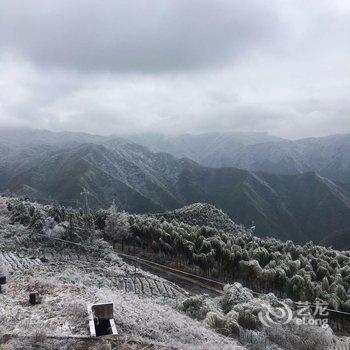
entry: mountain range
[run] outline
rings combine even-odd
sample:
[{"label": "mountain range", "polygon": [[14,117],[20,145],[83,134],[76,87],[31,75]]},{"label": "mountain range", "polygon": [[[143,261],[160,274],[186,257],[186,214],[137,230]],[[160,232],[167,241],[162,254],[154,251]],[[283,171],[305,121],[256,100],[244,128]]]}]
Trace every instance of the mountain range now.
[{"label": "mountain range", "polygon": [[[52,132],[45,130],[35,130],[23,128],[0,128],[0,155],[7,153],[16,148],[20,155],[29,155],[23,153],[23,148],[36,154],[46,150],[88,143],[100,144],[110,147],[114,145],[133,143],[147,147],[151,151],[157,153],[167,153],[179,158],[188,158],[203,166],[210,167],[233,167],[253,171],[261,171],[270,173],[290,175],[313,171],[323,176],[342,183],[350,184],[350,134],[342,134],[316,138],[308,138],[297,140],[287,140],[264,133],[250,132],[235,132],[195,134],[186,134],[174,136],[152,133],[104,136],[70,132]],[[18,157],[17,153],[14,158]]]},{"label": "mountain range", "polygon": [[[228,214],[235,222],[256,227],[256,234],[263,236],[268,235],[300,242],[311,240],[318,241],[330,233],[350,226],[350,186],[336,182],[313,171],[289,175],[239,169],[231,167],[205,167],[188,158],[179,158],[167,153],[156,153],[143,146],[132,142],[125,137],[107,137],[70,133],[54,133],[47,131],[34,131],[27,129],[13,129],[0,132],[0,188],[2,192],[28,196],[33,199],[43,202],[57,201],[63,205],[80,206],[84,189],[89,192],[88,200],[91,207],[96,208],[109,206],[114,200],[119,208],[130,212],[141,213],[149,212],[153,213],[176,209],[193,203],[202,202],[214,205]],[[264,146],[269,137],[267,134],[249,135],[240,134],[247,147],[261,141]],[[266,143],[275,143],[286,142],[274,140]],[[207,139],[213,138],[211,133]],[[226,133],[222,138],[227,139]]]},{"label": "mountain range", "polygon": [[208,133],[210,134],[193,135],[167,136],[156,134],[145,134],[131,135],[126,138],[131,141],[147,147],[154,152],[166,152],[178,157],[187,157],[204,166],[215,167],[233,167],[253,171],[260,171],[281,174],[298,174],[311,171],[317,172],[321,175],[340,182],[350,183],[350,134],[343,134],[317,138],[309,138],[292,141],[275,137],[265,133]]}]

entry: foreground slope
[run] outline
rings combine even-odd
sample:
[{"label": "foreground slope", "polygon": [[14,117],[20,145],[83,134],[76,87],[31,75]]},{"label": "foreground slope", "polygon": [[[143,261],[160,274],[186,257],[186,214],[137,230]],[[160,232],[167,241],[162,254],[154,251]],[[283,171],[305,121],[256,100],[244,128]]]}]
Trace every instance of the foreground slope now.
[{"label": "foreground slope", "polygon": [[[55,246],[49,239],[33,235],[30,230],[20,224],[10,225],[4,197],[0,201],[0,260],[2,272],[7,274],[7,282],[0,296],[0,311],[1,315],[0,334],[0,343],[2,349],[13,349],[23,346],[27,349],[37,348],[46,349],[95,349],[100,348],[137,349],[238,349],[236,341],[221,336],[171,307],[186,297],[182,289],[171,283],[138,269],[135,275],[135,270],[121,260],[112,252],[103,246],[96,257],[96,251],[87,252],[80,247],[56,242]],[[88,332],[86,314],[86,304],[98,302],[114,302],[115,308],[114,316],[120,335],[117,339],[92,340],[88,338]],[[43,297],[42,304],[31,306],[28,302],[28,294],[32,291],[39,291]]]},{"label": "foreground slope", "polygon": [[[7,210],[0,205],[2,226],[0,244],[1,272],[9,277],[0,302],[5,335],[0,338],[3,348],[11,349],[19,347],[49,349],[176,349],[241,349],[231,338],[237,339],[249,349],[258,347],[270,350],[334,350],[342,347],[347,339],[339,339],[333,331],[349,332],[349,325],[342,311],[349,311],[349,252],[341,253],[309,244],[301,247],[271,239],[259,239],[241,226],[234,227],[236,234],[209,226],[187,225],[179,219],[191,220],[192,214],[203,210],[220,215],[217,221],[211,221],[216,225],[228,220],[223,213],[206,205],[198,204],[176,212],[177,218],[170,222],[161,217],[128,214],[116,211],[115,206],[106,211],[79,211],[57,205],[41,205],[16,198],[8,200]],[[120,245],[130,252],[147,255],[158,261],[169,260],[167,265],[180,264],[185,269],[231,282],[212,297],[205,295],[189,295],[175,284],[122,262],[111,248],[110,242],[118,250]],[[85,303],[104,302],[113,300],[115,304],[115,318],[120,333],[119,337],[89,338],[84,327]],[[296,305],[289,297],[297,301],[311,301],[321,297],[333,310],[327,321],[329,326],[323,327],[311,314],[308,323],[301,323]],[[276,310],[281,304],[292,317],[285,322],[267,325],[260,316],[268,310]],[[44,297],[39,305],[29,307],[28,292],[37,291]],[[189,288],[196,281],[187,274],[185,288]],[[237,282],[237,278],[249,285],[260,293],[253,292]],[[207,326],[230,338],[225,338],[209,332]],[[187,319],[184,314],[201,322],[201,325]],[[278,299],[273,292],[285,299]],[[207,284],[211,280],[201,279]]]}]

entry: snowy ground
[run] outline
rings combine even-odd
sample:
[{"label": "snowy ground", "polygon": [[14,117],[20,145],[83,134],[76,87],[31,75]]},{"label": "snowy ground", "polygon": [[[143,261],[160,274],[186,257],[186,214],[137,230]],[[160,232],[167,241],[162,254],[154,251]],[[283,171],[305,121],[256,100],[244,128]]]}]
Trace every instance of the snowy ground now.
[{"label": "snowy ground", "polygon": [[[21,344],[28,344],[23,348],[62,349],[95,349],[109,349],[117,347],[122,349],[241,349],[233,339],[224,337],[200,323],[175,310],[173,306],[181,301],[186,295],[185,291],[173,284],[153,275],[125,264],[114,254],[103,257],[90,256],[74,248],[62,245],[59,249],[50,247],[50,243],[28,240],[29,232],[20,225],[10,226],[4,198],[0,198],[0,270],[7,274],[7,282],[0,297],[0,349],[20,349]],[[114,302],[114,316],[120,335],[117,346],[115,341],[106,339],[97,341],[80,339],[88,336],[86,303]],[[28,299],[30,291],[39,291],[43,298],[42,303],[33,307],[29,304]]]}]

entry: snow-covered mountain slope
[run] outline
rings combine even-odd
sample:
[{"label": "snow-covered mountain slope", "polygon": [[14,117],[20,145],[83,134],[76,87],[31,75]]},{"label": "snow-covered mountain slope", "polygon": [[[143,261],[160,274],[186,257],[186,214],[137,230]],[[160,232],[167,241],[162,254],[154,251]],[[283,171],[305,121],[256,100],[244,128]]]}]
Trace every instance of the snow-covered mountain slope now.
[{"label": "snow-covered mountain slope", "polygon": [[179,157],[187,157],[196,161],[204,166],[217,167],[234,167],[254,171],[262,171],[279,174],[296,174],[311,171],[317,172],[324,176],[340,182],[350,182],[350,134],[338,135],[316,138],[310,138],[293,141],[275,138],[267,134],[251,133],[220,133],[215,134],[186,135],[167,137],[161,135],[147,134],[131,136],[128,138],[137,143],[148,147],[152,150],[159,152],[166,152]]},{"label": "snow-covered mountain slope", "polygon": [[[0,349],[15,349],[21,346],[26,349],[106,349],[111,347],[121,349],[218,349],[242,349],[234,339],[222,336],[197,321],[193,320],[173,307],[181,302],[186,296],[185,292],[174,284],[137,268],[135,275],[135,269],[124,262],[112,251],[103,250],[97,255],[64,243],[53,243],[41,237],[35,237],[29,229],[19,224],[10,225],[9,216],[5,204],[6,199],[0,198],[0,273],[7,275],[7,283],[2,287],[3,291],[0,295]],[[87,324],[86,303],[114,302],[114,317],[119,333],[118,338],[90,339]],[[28,301],[29,293],[34,291],[39,292],[42,297],[42,303],[31,307]]]},{"label": "snow-covered mountain slope", "polygon": [[46,151],[33,157],[28,157],[24,163],[21,159],[12,163],[2,162],[0,190],[21,195],[26,195],[33,199],[44,202],[56,201],[67,206],[80,206],[82,202],[82,192],[85,188],[89,193],[88,202],[93,208],[108,207],[114,200],[119,208],[136,213],[160,212],[176,209],[196,202],[209,203],[226,212],[234,222],[248,226],[256,226],[256,233],[261,236],[270,235],[283,239],[292,239],[298,242],[310,240],[319,241],[326,234],[350,226],[350,196],[347,188],[339,185],[312,172],[294,175],[279,175],[264,173],[257,173],[231,168],[213,168],[203,167],[188,159],[178,159],[166,153],[153,153],[146,148],[135,144],[115,144],[106,146],[89,143]]},{"label": "snow-covered mountain slope", "polygon": [[228,233],[239,234],[243,231],[246,232],[246,229],[241,225],[236,224],[228,215],[221,210],[212,205],[205,203],[195,203],[172,211],[168,211],[164,213],[154,215],[159,218],[164,218],[170,222],[174,220],[190,225],[197,226],[207,226],[222,230]]},{"label": "snow-covered mountain slope", "polygon": [[188,134],[173,136],[151,133],[126,135],[122,136],[102,136],[69,132],[54,132],[43,130],[0,128],[0,160],[10,162],[15,159],[21,158],[24,164],[28,158],[35,157],[43,152],[60,147],[74,146],[86,143],[92,143],[106,146],[110,148],[116,148],[128,143],[135,143],[146,147],[155,152],[164,152],[180,158],[185,157],[191,159],[204,166],[217,167],[234,167],[254,171],[262,171],[279,174],[293,174],[314,171],[333,180],[346,183],[350,182],[350,135],[346,134],[315,138],[309,138],[292,141],[272,136],[266,133],[242,132],[208,133],[194,135]]},{"label": "snow-covered mountain slope", "polygon": [[164,135],[155,133],[149,133],[129,135],[125,135],[124,139],[147,147],[154,152],[165,152],[180,158],[185,157],[189,158],[205,166],[231,166],[224,163],[247,146],[264,143],[281,141],[283,139],[265,133],[243,132],[225,132],[227,133],[211,132],[213,133],[193,134],[186,134],[175,136]]}]

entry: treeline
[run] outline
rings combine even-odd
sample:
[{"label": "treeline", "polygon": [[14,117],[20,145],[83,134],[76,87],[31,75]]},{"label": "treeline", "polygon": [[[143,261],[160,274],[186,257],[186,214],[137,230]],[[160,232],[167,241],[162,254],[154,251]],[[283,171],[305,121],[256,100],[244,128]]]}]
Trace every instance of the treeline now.
[{"label": "treeline", "polygon": [[270,238],[258,238],[249,233],[242,233],[238,235],[227,234],[223,231],[208,227],[190,226],[177,221],[169,222],[141,216],[131,216],[130,220],[132,236],[128,239],[130,243],[135,242],[146,250],[152,250],[156,253],[162,253],[177,260],[181,256],[189,266],[197,266],[200,270],[213,277],[241,281],[264,292],[270,291],[296,300],[313,302],[318,298],[328,303],[330,308],[350,312],[350,252],[339,252],[315,245],[311,242],[303,246],[295,245],[292,241],[283,242]]},{"label": "treeline", "polygon": [[174,220],[183,222],[192,226],[208,226],[225,231],[227,233],[239,233],[247,230],[246,228],[233,222],[229,216],[221,210],[212,205],[205,203],[196,203],[171,211],[159,214],[155,214],[154,217],[159,218],[164,218],[170,222]]},{"label": "treeline", "polygon": [[44,234],[48,236],[57,237],[75,242],[90,241],[96,238],[95,215],[92,211],[87,213],[81,210],[75,210],[71,208],[66,208],[58,204],[48,205],[41,205],[36,203],[32,203],[27,200],[17,199],[13,199],[7,202],[7,207],[10,213],[10,221],[12,224],[19,223],[29,228],[33,233]]},{"label": "treeline", "polygon": [[58,205],[44,206],[20,200],[11,200],[8,205],[13,223],[18,222],[38,233],[50,235],[59,235],[69,240],[85,242],[102,237],[109,242],[133,245],[145,251],[166,256],[171,260],[181,260],[186,266],[198,268],[203,274],[227,281],[240,281],[251,288],[265,292],[269,291],[300,301],[313,301],[320,299],[328,303],[330,308],[350,312],[350,252],[340,252],[315,245],[311,242],[303,246],[295,245],[292,241],[283,242],[270,238],[257,238],[248,231],[240,230],[239,234],[228,233],[216,228],[205,226],[193,226],[174,220],[170,222],[163,218],[134,215],[118,212],[114,206],[107,210],[84,212],[80,210],[68,209]]}]

